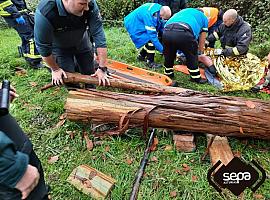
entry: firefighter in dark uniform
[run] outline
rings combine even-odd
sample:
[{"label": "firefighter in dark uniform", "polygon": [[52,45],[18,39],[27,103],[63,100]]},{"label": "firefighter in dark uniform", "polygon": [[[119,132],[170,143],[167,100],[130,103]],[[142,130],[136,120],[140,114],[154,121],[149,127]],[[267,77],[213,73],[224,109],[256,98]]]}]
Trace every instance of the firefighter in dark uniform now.
[{"label": "firefighter in dark uniform", "polygon": [[15,29],[21,38],[22,44],[19,48],[20,53],[30,65],[34,68],[39,68],[44,66],[41,63],[42,60],[36,48],[34,40],[34,27],[33,23],[34,23],[33,17],[27,9],[26,4],[24,0],[0,0],[0,16],[2,16],[9,26]]},{"label": "firefighter in dark uniform", "polygon": [[222,54],[225,56],[237,56],[246,54],[248,52],[250,41],[251,43],[252,36],[251,27],[248,23],[244,21],[242,17],[238,15],[236,10],[232,9],[230,9],[224,13],[223,18],[223,22],[213,34],[209,35],[207,39],[208,42],[212,42],[218,40],[220,40],[222,49],[216,51],[216,54]]},{"label": "firefighter in dark uniform", "polygon": [[[174,62],[176,55],[176,50],[181,50],[184,54],[187,60],[187,66],[191,77],[191,81],[202,84],[207,82],[206,80],[202,79],[200,73],[198,65],[198,54],[204,50],[205,40],[208,29],[208,20],[202,11],[192,8],[186,8],[177,13],[170,18],[165,25],[163,36],[164,51],[165,63],[164,62],[165,70],[165,74],[172,78],[174,77],[174,72],[173,68]],[[199,45],[197,40],[199,39]]]},{"label": "firefighter in dark uniform", "polygon": [[164,6],[169,6],[171,10],[172,14],[172,15],[178,12],[183,9],[187,8],[187,1],[185,0],[153,0],[154,3],[157,3]]},{"label": "firefighter in dark uniform", "polygon": [[[37,8],[35,18],[35,40],[39,51],[43,59],[52,70],[52,83],[58,85],[63,83],[63,77],[67,77],[65,71],[73,73],[74,72],[79,72],[83,74],[97,76],[99,83],[105,85],[110,84],[107,73],[107,69],[105,65],[107,61],[107,49],[105,35],[99,10],[95,0],[45,0],[40,2]],[[99,66],[96,72],[94,70],[94,61],[93,48],[90,39],[92,37],[98,56]],[[86,87],[93,87],[90,85],[86,85]]]}]

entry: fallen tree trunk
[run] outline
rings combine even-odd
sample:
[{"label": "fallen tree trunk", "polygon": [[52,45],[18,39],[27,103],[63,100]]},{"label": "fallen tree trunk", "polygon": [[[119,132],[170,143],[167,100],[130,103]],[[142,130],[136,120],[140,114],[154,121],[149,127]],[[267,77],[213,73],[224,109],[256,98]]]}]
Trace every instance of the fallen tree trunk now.
[{"label": "fallen tree trunk", "polygon": [[[187,91],[187,89],[183,89],[183,88],[160,85],[148,83],[135,82],[128,80],[113,78],[111,80],[110,78],[110,87],[139,91],[153,93],[172,94],[172,93],[176,94]],[[64,80],[65,83],[84,83],[98,85],[98,79],[89,75],[84,75],[77,73],[72,73],[66,72],[67,76]],[[45,90],[53,86],[51,83],[41,88],[41,91]],[[105,86],[108,87],[109,87],[109,86]]]},{"label": "fallen tree trunk", "polygon": [[224,136],[251,137],[263,139],[270,139],[270,103],[265,101],[257,100],[248,100],[243,98],[235,97],[213,96],[208,94],[192,91],[187,91],[174,95],[164,95],[160,96],[124,94],[102,91],[94,91],[79,90],[75,91],[70,91],[65,107],[68,119],[76,121],[91,121],[99,123],[110,123],[119,124],[119,130],[125,125],[129,127],[138,127],[143,126],[147,114],[149,114],[149,126],[156,128],[165,128],[175,130],[181,130],[196,133],[207,133]]}]

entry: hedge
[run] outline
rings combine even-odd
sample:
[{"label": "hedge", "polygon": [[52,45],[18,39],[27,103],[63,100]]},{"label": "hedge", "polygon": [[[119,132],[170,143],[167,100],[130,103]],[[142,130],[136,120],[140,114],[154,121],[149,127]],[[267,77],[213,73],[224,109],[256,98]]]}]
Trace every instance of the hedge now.
[{"label": "hedge", "polygon": [[[263,42],[270,37],[269,35],[270,31],[270,0],[261,0],[263,1],[255,0],[241,0],[237,1],[233,0],[225,0],[221,1],[215,0],[204,1],[196,0],[189,0],[188,3],[189,7],[213,6],[221,8],[225,10],[232,8],[236,9],[243,18],[252,25],[253,31],[257,42]],[[97,0],[98,4],[100,8],[102,17],[106,21],[119,21],[121,22],[126,15],[139,6],[148,1],[144,0]],[[38,0],[26,0],[27,3],[30,9],[35,10]],[[0,25],[3,25],[3,20],[1,20]]]}]

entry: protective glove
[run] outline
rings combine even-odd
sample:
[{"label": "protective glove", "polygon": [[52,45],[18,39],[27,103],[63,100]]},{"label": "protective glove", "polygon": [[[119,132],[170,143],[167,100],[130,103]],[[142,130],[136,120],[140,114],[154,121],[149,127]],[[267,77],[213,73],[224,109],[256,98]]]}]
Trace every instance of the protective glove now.
[{"label": "protective glove", "polygon": [[23,16],[19,16],[21,17],[16,18],[16,22],[21,25],[25,25],[26,23],[25,18],[24,20]]},{"label": "protective glove", "polygon": [[214,55],[218,56],[223,54],[223,50],[221,49],[215,49],[214,51]]}]

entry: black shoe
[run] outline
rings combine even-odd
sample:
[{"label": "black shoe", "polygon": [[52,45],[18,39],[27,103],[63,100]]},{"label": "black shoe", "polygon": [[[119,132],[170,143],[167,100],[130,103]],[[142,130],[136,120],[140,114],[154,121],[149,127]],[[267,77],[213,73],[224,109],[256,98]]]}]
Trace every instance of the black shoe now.
[{"label": "black shoe", "polygon": [[36,62],[31,62],[29,63],[32,68],[35,69],[40,69],[45,67],[46,66],[41,63],[42,62],[34,63]]},{"label": "black shoe", "polygon": [[164,65],[161,64],[158,64],[154,62],[147,61],[146,63],[149,68],[160,68]]},{"label": "black shoe", "polygon": [[206,79],[202,79],[202,78],[195,79],[191,78],[190,81],[195,82],[200,84],[204,84],[208,82]]},{"label": "black shoe", "polygon": [[140,53],[137,57],[138,62],[139,61],[141,61],[145,62],[146,61],[145,57],[143,57]]}]

